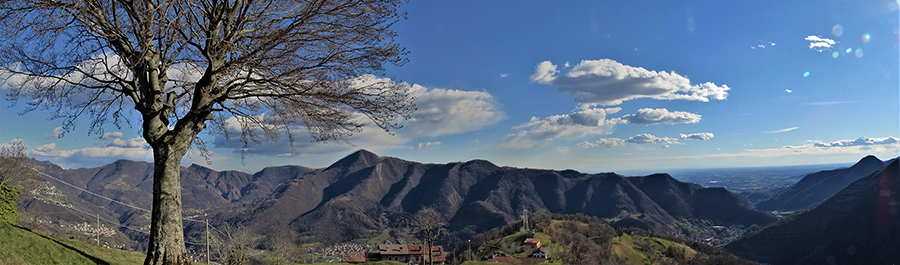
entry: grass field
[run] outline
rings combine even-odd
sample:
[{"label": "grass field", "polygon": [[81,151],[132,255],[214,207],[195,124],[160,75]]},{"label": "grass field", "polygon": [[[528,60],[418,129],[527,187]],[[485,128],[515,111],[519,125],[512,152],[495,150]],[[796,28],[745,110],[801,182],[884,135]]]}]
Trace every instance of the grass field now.
[{"label": "grass field", "polygon": [[649,264],[655,264],[664,262],[668,259],[664,253],[670,248],[674,251],[682,253],[688,258],[692,257],[698,253],[696,251],[684,245],[667,240],[653,237],[633,236],[624,234],[613,239],[612,251],[615,255],[624,260],[626,264],[630,265]]},{"label": "grass field", "polygon": [[68,264],[78,265],[83,264],[141,264],[145,257],[142,253],[106,248],[65,239],[61,239],[42,233],[6,224],[0,224],[0,265],[35,264],[33,265]]}]

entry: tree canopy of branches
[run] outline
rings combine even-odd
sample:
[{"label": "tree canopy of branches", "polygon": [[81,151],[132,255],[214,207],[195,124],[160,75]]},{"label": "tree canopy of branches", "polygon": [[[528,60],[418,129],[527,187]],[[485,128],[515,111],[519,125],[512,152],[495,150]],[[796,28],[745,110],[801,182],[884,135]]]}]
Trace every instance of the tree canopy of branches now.
[{"label": "tree canopy of branches", "polygon": [[205,152],[205,146],[198,134],[208,128],[225,133],[238,131],[245,150],[254,143],[286,137],[293,141],[295,132],[306,131],[317,141],[342,140],[370,124],[385,130],[397,129],[415,108],[406,85],[374,78],[374,74],[382,74],[386,64],[402,65],[406,51],[393,41],[396,34],[390,27],[404,16],[398,10],[402,0],[77,0],[0,0],[0,74],[0,79],[9,99],[15,102],[25,98],[26,111],[49,110],[52,118],[61,119],[65,131],[70,131],[81,118],[90,119],[90,133],[101,133],[106,124],[120,126],[139,119],[142,136],[152,149],[154,164],[154,191],[149,243],[146,264],[187,264],[188,260],[183,240],[179,170],[181,158],[193,147]]},{"label": "tree canopy of branches", "polygon": [[433,258],[432,256],[434,243],[440,235],[445,230],[446,223],[441,215],[435,210],[429,207],[425,207],[416,213],[416,214],[413,218],[413,223],[422,233],[427,247],[425,251],[428,258],[429,263],[433,265]]}]

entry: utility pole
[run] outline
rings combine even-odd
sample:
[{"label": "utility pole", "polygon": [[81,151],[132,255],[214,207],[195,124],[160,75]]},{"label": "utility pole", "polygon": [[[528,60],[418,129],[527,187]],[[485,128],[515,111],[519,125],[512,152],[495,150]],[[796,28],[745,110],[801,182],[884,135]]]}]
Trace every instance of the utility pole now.
[{"label": "utility pole", "polygon": [[99,247],[100,243],[100,223],[99,214],[97,214],[97,223],[96,236],[97,244]]},{"label": "utility pole", "polygon": [[206,243],[207,249],[206,254],[207,260],[207,264],[211,264],[210,261],[210,250],[209,231],[209,226],[208,219],[206,219]]},{"label": "utility pole", "polygon": [[469,260],[474,260],[474,253],[472,253],[471,242],[471,240],[467,240],[469,250],[470,258]]},{"label": "utility pole", "polygon": [[524,231],[527,233],[529,230],[528,217],[528,213],[527,209],[525,205],[523,205],[523,213]]}]

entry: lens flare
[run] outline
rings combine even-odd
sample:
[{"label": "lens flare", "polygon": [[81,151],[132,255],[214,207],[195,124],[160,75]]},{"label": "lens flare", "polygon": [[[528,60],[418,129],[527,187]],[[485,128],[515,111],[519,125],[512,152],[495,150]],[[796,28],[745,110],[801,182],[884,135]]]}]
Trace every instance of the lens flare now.
[{"label": "lens flare", "polygon": [[810,74],[808,71],[804,73],[803,72],[803,77],[808,77]]},{"label": "lens flare", "polygon": [[853,51],[852,48],[848,48],[844,51],[847,53],[851,53]]},{"label": "lens flare", "polygon": [[840,53],[836,51],[832,53],[832,57],[835,58],[839,58],[837,57],[841,54]]},{"label": "lens flare", "polygon": [[857,58],[861,58],[862,57],[864,53],[863,50],[858,48],[857,50],[856,48],[855,55]]},{"label": "lens flare", "polygon": [[836,37],[840,37],[843,33],[844,30],[843,29],[842,25],[838,24],[834,26],[833,26],[832,30],[832,34]]},{"label": "lens flare", "polygon": [[871,35],[870,33],[866,33],[862,35],[862,40],[864,43],[868,43],[871,39]]}]

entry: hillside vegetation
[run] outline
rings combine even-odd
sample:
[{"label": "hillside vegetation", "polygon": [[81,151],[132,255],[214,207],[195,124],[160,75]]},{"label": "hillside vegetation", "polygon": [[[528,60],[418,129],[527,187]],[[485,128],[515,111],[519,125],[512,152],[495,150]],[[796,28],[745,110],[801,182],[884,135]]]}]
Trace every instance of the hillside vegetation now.
[{"label": "hillside vegetation", "polygon": [[[525,238],[532,237],[541,239],[541,245],[550,248],[550,264],[630,264],[757,264],[739,258],[727,252],[699,242],[662,235],[643,230],[614,228],[594,217],[581,214],[575,215],[561,215],[542,212],[534,215],[529,220],[533,225],[529,231],[522,231],[522,223],[518,222],[477,235],[472,243],[474,253],[470,253],[467,249],[458,250],[454,257],[469,260],[473,255],[478,259],[485,259],[499,252],[515,257],[526,257],[530,249],[521,245]],[[481,264],[467,261],[461,264]]]},{"label": "hillside vegetation", "polygon": [[145,257],[142,253],[106,248],[70,240],[57,238],[51,235],[4,223],[0,223],[0,265],[39,264],[71,264],[75,265],[86,264],[141,264]]}]

